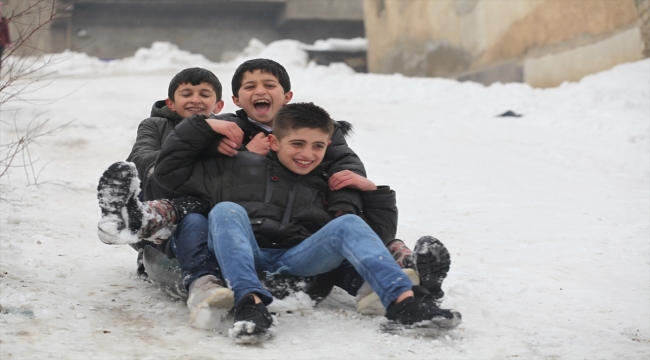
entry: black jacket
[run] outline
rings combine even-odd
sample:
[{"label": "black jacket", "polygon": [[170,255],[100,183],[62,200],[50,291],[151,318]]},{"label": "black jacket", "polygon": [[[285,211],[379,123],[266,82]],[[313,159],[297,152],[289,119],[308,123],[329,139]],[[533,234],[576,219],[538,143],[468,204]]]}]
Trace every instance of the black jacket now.
[{"label": "black jacket", "polygon": [[[328,175],[344,170],[350,170],[362,176],[366,177],[366,172],[363,164],[356,153],[347,145],[346,138],[352,131],[353,128],[351,124],[345,121],[335,121],[335,130],[332,136],[332,143],[327,149],[323,162],[331,165],[327,168]],[[328,210],[333,213],[336,211],[341,210],[356,214],[360,214],[363,209],[363,202],[359,191],[352,189],[342,189],[334,192],[329,195],[328,206]],[[250,121],[245,111],[240,109],[234,114],[230,113],[215,115],[214,117],[218,119],[234,122],[241,128],[244,133],[243,146],[238,150],[243,151],[247,151],[245,145],[249,143],[251,139],[261,132],[266,136],[270,133]],[[217,148],[218,143],[223,137],[218,135],[213,142],[208,148],[208,152]]]},{"label": "black jacket", "polygon": [[146,177],[146,173],[152,163],[154,163],[160,151],[162,144],[169,134],[183,119],[180,115],[168,108],[165,104],[165,100],[155,101],[152,107],[150,117],[142,121],[138,127],[136,141],[126,161],[135,163],[139,177],[143,181]]},{"label": "black jacket", "polygon": [[[291,172],[278,161],[274,151],[265,157],[244,151],[233,157],[202,157],[203,149],[211,145],[219,134],[215,133],[201,116],[192,116],[177,126],[163,145],[154,174],[156,181],[168,190],[183,194],[198,196],[208,199],[212,206],[223,201],[231,201],[239,204],[247,210],[259,246],[269,248],[288,248],[297,244],[321,228],[333,218],[327,208],[329,194],[327,184],[330,161],[325,161],[308,175],[297,175]],[[394,219],[386,221],[378,220],[380,227],[379,232],[387,234],[385,241],[395,233],[381,228],[389,228],[396,223],[396,207],[386,206],[386,200],[375,201],[371,198],[368,203],[381,206],[385,213],[377,218],[394,213]],[[378,189],[377,194],[394,198],[394,193],[389,190],[382,193]]]}]

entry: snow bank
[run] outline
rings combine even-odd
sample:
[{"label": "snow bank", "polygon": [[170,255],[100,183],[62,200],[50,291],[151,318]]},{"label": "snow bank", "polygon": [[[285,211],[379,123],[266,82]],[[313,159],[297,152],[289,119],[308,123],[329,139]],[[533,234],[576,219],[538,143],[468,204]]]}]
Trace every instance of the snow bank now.
[{"label": "snow bank", "polygon": [[306,50],[323,51],[341,51],[348,52],[367,51],[368,42],[366,38],[343,39],[335,38],[331,38],[324,40],[316,40],[313,45],[302,45],[301,47]]}]

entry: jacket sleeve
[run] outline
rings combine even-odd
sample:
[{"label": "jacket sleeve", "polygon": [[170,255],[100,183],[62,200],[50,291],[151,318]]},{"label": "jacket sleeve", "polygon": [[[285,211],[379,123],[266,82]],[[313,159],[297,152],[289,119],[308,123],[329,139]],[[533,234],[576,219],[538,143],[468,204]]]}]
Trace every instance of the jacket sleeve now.
[{"label": "jacket sleeve", "polygon": [[364,219],[380,238],[385,245],[394,240],[397,232],[398,212],[396,205],[396,193],[387,186],[379,186],[377,190],[362,192],[364,204]]},{"label": "jacket sleeve", "polygon": [[163,139],[162,138],[161,128],[155,124],[157,118],[149,118],[142,121],[138,127],[136,141],[127,159],[127,161],[135,163],[139,177],[142,180],[146,179],[146,171],[156,159],[160,151]]},{"label": "jacket sleeve", "polygon": [[[349,170],[362,176],[366,177],[365,167],[358,156],[347,144],[345,137],[348,133],[352,131],[352,126],[346,122],[338,121],[334,132],[332,136],[332,142],[328,148],[323,161],[328,161],[330,164],[328,168],[328,174],[331,175],[337,172],[345,170]],[[333,213],[339,210],[346,211],[355,214],[359,214],[363,209],[363,202],[360,192],[353,189],[345,188],[336,191],[330,192],[328,196],[329,211]]]},{"label": "jacket sleeve", "polygon": [[163,144],[156,162],[154,173],[155,180],[164,188],[179,194],[196,196],[211,200],[211,195],[215,192],[212,188],[221,172],[222,164],[217,158],[201,156],[206,147],[210,145],[217,135],[201,116],[192,116],[179,124],[170,134]]},{"label": "jacket sleeve", "polygon": [[[329,171],[328,171],[330,175],[343,170],[350,170],[362,176],[366,177],[365,167],[358,156],[348,145],[345,139],[345,135],[351,131],[351,127],[348,123],[339,121],[331,138],[332,143],[328,147],[323,160],[330,162]],[[339,125],[342,123],[347,125]]]}]

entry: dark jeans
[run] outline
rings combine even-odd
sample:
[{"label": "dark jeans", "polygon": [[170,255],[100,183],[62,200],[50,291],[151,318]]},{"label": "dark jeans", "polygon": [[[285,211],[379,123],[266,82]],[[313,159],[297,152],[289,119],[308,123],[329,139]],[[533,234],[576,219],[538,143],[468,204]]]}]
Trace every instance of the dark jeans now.
[{"label": "dark jeans", "polygon": [[205,275],[214,275],[218,278],[223,280],[219,266],[213,253],[209,251],[207,242],[208,238],[208,222],[207,218],[199,214],[193,213],[185,216],[178,225],[177,229],[172,238],[171,248],[177,258],[181,271],[182,281],[185,288],[189,290],[189,286],[197,279]]}]

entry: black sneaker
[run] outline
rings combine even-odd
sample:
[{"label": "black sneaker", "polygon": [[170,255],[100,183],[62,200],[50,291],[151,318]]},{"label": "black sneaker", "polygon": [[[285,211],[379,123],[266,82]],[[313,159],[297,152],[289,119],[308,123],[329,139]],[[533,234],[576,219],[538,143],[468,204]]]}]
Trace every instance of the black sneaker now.
[{"label": "black sneaker", "polygon": [[414,297],[410,297],[404,300],[399,303],[393,304],[388,308],[385,316],[389,321],[381,325],[381,329],[387,332],[399,334],[410,334],[434,336],[439,335],[441,331],[445,331],[453,329],[459,325],[462,321],[462,317],[460,313],[454,310],[440,309],[436,304],[430,293],[424,288],[420,286],[413,286]]},{"label": "black sneaker", "polygon": [[97,195],[103,218],[98,222],[98,235],[101,241],[108,244],[124,244],[135,243],[139,241],[136,232],[141,228],[143,214],[139,206],[137,196],[140,190],[137,171],[133,163],[125,162],[118,162],[111,165],[103,174],[99,181],[97,189]]},{"label": "black sneaker", "polygon": [[245,343],[249,344],[264,341],[272,337],[273,333],[272,325],[273,320],[264,303],[255,304],[254,296],[249,294],[243,297],[234,308],[234,322],[233,326],[229,331],[229,336],[238,343]]},{"label": "black sneaker", "polygon": [[449,271],[451,262],[449,252],[442,242],[435,238],[430,236],[424,236],[417,241],[413,252],[413,259],[416,270],[420,277],[420,285],[426,288],[435,299],[441,299],[444,295],[444,291],[441,289],[442,283]]}]

